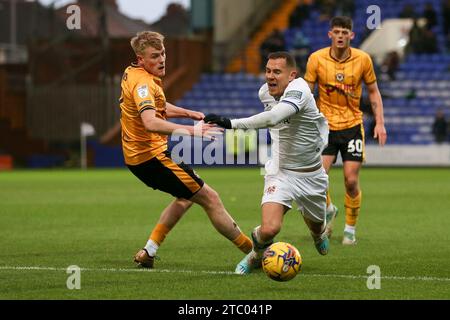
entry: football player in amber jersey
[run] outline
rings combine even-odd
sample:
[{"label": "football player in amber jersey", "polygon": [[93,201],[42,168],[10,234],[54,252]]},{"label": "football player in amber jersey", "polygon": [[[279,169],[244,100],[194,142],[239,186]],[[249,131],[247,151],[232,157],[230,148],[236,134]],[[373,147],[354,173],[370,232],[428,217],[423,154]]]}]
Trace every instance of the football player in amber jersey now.
[{"label": "football player in amber jersey", "polygon": [[183,163],[178,164],[173,161],[167,148],[167,135],[181,131],[190,135],[211,136],[212,132],[218,129],[213,125],[201,121],[196,126],[177,125],[166,120],[169,118],[182,117],[201,120],[205,117],[202,113],[181,108],[167,102],[162,87],[161,79],[165,74],[165,66],[166,54],[162,35],[156,32],[144,31],[131,38],[131,45],[137,57],[137,62],[128,67],[124,72],[121,84],[122,91],[120,100],[122,136],[122,144],[125,162],[132,173],[149,187],[171,194],[176,198],[164,209],[145,246],[135,256],[134,261],[143,267],[152,268],[156,252],[169,232],[189,208],[195,203],[199,204],[205,211],[214,227],[224,236],[231,241],[244,253],[249,253],[252,248],[252,241],[245,235],[241,231],[224,207],[218,194],[209,186],[187,165]]},{"label": "football player in amber jersey", "polygon": [[[327,148],[323,152],[323,165],[328,173],[339,152],[342,156],[346,192],[344,203],[346,216],[344,234],[342,243],[346,245],[356,244],[355,229],[358,216],[360,211],[362,195],[359,184],[359,173],[364,157],[364,139],[363,114],[360,108],[360,101],[362,90],[362,82],[364,82],[368,90],[371,105],[376,123],[374,130],[374,138],[378,139],[379,145],[384,146],[387,136],[384,121],[382,98],[377,85],[376,78],[370,56],[361,50],[350,47],[350,41],[355,37],[352,30],[353,22],[349,17],[334,17],[330,22],[330,29],[327,36],[331,39],[331,46],[316,51],[309,57],[306,73],[304,77],[313,92],[317,82],[318,86],[318,107],[328,120],[330,130]],[[333,221],[337,213],[337,207],[332,204],[328,192],[327,197],[327,225],[329,237],[331,235]]]}]

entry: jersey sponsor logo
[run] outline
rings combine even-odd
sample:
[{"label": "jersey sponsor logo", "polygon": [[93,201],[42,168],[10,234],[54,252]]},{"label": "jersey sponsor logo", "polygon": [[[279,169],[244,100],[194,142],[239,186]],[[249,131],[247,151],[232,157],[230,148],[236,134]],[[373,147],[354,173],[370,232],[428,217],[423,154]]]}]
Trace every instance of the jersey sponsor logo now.
[{"label": "jersey sponsor logo", "polygon": [[329,94],[337,90],[337,93],[345,96],[349,96],[353,98],[357,98],[354,92],[355,90],[355,85],[351,84],[336,83],[335,85],[331,84],[326,84],[325,86],[327,95],[331,95]]},{"label": "jersey sponsor logo", "polygon": [[300,100],[302,98],[302,94],[304,94],[300,91],[292,90],[288,92],[287,92],[285,96],[285,98],[289,98],[290,97],[295,98]]},{"label": "jersey sponsor logo", "polygon": [[143,84],[145,85],[142,85],[137,88],[137,92],[140,98],[144,98],[148,96],[149,92],[147,84]]}]

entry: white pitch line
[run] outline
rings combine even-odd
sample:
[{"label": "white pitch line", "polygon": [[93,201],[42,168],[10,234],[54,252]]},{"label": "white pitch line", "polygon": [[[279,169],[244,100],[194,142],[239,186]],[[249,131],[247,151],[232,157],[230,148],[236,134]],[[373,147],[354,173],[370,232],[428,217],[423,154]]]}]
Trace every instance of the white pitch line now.
[{"label": "white pitch line", "polygon": [[[96,272],[125,272],[134,273],[138,272],[161,273],[178,273],[201,274],[224,275],[235,275],[235,273],[230,271],[213,271],[201,270],[197,271],[193,270],[180,270],[158,269],[144,269],[112,268],[80,268],[81,271]],[[445,278],[421,276],[413,276],[409,277],[397,276],[381,276],[380,279],[385,280],[419,281],[427,281],[450,282],[450,278]],[[0,266],[0,270],[33,271],[66,271],[68,268],[55,267],[25,266]],[[366,279],[369,277],[365,275],[353,275],[331,274],[319,274],[301,273],[301,277],[329,277],[334,278],[357,279]]]},{"label": "white pitch line", "polygon": [[[185,273],[210,274],[221,275],[219,274],[228,275],[233,275],[235,272],[227,271],[207,271],[201,270],[197,271],[191,270],[180,270],[158,269],[152,269],[136,268],[132,269],[122,268],[86,268],[80,267],[80,271],[97,272],[127,272],[134,273],[139,272],[162,273]],[[0,270],[34,271],[66,271],[68,268],[56,267],[51,267],[29,266],[0,266]]]},{"label": "white pitch line", "polygon": [[[426,277],[428,276],[413,276],[409,277],[397,276],[381,276],[378,278],[388,280],[397,280],[418,281],[434,281],[449,282],[450,278]],[[362,275],[350,275],[328,274],[306,274],[306,276],[317,277],[330,277],[341,278],[360,279],[364,279],[368,278],[368,276]]]}]

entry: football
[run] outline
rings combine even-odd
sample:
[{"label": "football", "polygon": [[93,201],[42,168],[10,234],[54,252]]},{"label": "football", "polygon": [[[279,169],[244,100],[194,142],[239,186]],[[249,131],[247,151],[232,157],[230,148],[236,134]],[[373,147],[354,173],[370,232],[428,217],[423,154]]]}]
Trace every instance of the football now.
[{"label": "football", "polygon": [[274,243],[266,249],[263,256],[262,265],[264,271],[268,277],[276,281],[287,281],[293,279],[301,269],[302,263],[302,259],[298,250],[291,244],[284,242],[277,242]]}]

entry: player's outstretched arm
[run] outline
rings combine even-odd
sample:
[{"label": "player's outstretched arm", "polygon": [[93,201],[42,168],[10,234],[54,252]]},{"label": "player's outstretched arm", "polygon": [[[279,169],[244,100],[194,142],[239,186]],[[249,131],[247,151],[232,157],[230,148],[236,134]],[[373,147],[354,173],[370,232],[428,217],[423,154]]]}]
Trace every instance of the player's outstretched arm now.
[{"label": "player's outstretched arm", "polygon": [[378,139],[379,145],[383,146],[386,142],[387,138],[387,134],[384,123],[384,116],[383,105],[381,95],[376,82],[366,86],[369,93],[369,98],[375,121],[374,136],[375,139]]},{"label": "player's outstretched arm", "polygon": [[167,118],[189,118],[195,120],[201,120],[204,118],[204,114],[201,112],[199,112],[179,107],[176,106],[170,103],[166,102],[166,114]]},{"label": "player's outstretched arm", "polygon": [[175,134],[196,136],[205,137],[213,139],[215,135],[221,134],[224,130],[220,128],[213,124],[208,124],[201,121],[194,126],[182,125],[176,124],[156,117],[156,112],[152,109],[147,109],[141,113],[141,118],[144,125],[147,131],[158,133],[166,135]]},{"label": "player's outstretched arm", "polygon": [[249,129],[268,128],[274,126],[293,115],[298,111],[298,107],[294,107],[290,104],[283,102],[281,102],[276,105],[269,111],[265,111],[250,117],[230,120],[230,119],[219,115],[213,114],[209,114],[205,116],[204,121],[207,123],[214,123],[224,128],[229,129],[233,128],[236,129]]}]

